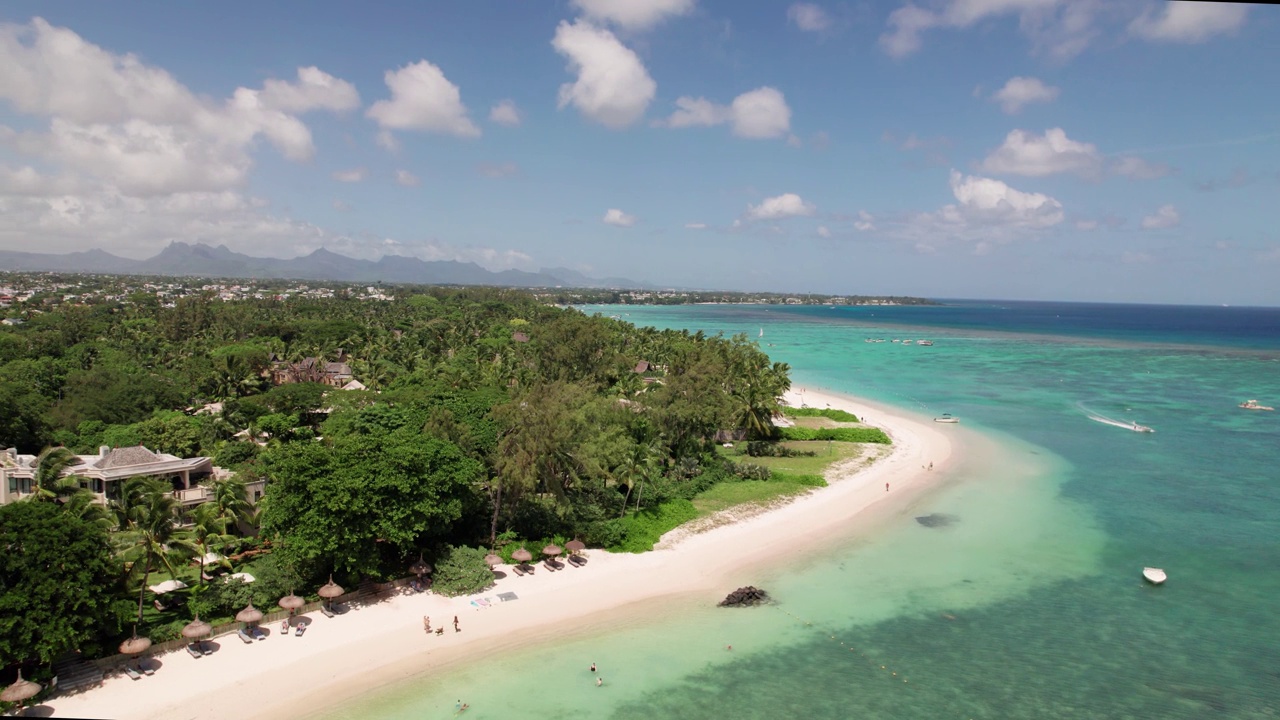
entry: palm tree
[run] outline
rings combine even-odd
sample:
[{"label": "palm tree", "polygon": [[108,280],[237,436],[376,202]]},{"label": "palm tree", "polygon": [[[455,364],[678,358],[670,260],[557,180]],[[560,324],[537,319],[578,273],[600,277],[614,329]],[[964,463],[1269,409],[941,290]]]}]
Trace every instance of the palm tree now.
[{"label": "palm tree", "polygon": [[227,528],[238,528],[239,524],[252,525],[255,514],[254,509],[247,499],[246,483],[237,476],[216,481],[212,484],[213,494],[212,504],[217,508],[217,517],[222,520]]},{"label": "palm tree", "polygon": [[34,493],[33,499],[58,501],[76,494],[81,488],[82,477],[74,475],[63,477],[65,471],[79,462],[79,458],[66,447],[48,447],[37,457],[35,473],[33,477]]},{"label": "palm tree", "polygon": [[222,517],[220,509],[215,502],[209,501],[196,506],[189,516],[192,525],[190,531],[191,535],[190,540],[196,547],[200,554],[200,578],[202,586],[204,582],[205,559],[211,548],[219,548],[234,537],[225,532],[227,527],[227,520]]},{"label": "palm tree", "polygon": [[139,594],[138,623],[142,621],[143,603],[151,569],[155,567],[164,569],[172,576],[176,574],[174,561],[194,553],[197,549],[194,543],[180,536],[178,526],[177,501],[173,496],[169,484],[157,478],[133,478],[125,482],[126,488],[123,495],[137,501],[130,507],[125,507],[125,513],[130,527],[135,533],[131,547],[126,556],[132,556],[132,569],[136,571],[140,561],[143,567]]},{"label": "palm tree", "polygon": [[[615,469],[615,477],[619,480],[627,483],[627,491],[620,516],[625,515],[631,492],[638,485],[642,488],[645,481],[651,478],[658,469],[658,460],[660,453],[656,443],[651,441],[647,443],[635,443],[621,465]],[[640,494],[638,494],[636,509],[640,508]]]}]

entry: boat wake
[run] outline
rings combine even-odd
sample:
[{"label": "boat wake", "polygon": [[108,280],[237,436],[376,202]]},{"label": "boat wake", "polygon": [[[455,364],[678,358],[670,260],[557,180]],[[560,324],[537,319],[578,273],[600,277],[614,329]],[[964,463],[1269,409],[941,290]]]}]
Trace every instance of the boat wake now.
[{"label": "boat wake", "polygon": [[1089,419],[1100,423],[1123,428],[1131,431],[1149,433],[1155,432],[1152,428],[1136,423],[1136,421],[1122,421],[1107,417],[1089,409],[1081,403],[1077,403],[1077,406]]}]

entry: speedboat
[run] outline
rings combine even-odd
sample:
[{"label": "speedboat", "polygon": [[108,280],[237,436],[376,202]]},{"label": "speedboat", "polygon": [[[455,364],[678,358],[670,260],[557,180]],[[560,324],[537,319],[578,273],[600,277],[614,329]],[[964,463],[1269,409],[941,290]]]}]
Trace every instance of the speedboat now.
[{"label": "speedboat", "polygon": [[1148,567],[1144,567],[1143,572],[1143,577],[1149,582],[1155,585],[1161,585],[1166,581],[1167,577],[1165,571],[1159,568]]},{"label": "speedboat", "polygon": [[953,417],[950,413],[944,413],[942,416],[933,418],[935,422],[944,423],[954,424],[959,422],[957,418]]},{"label": "speedboat", "polygon": [[1238,407],[1249,410],[1274,411],[1273,407],[1261,405],[1254,399],[1251,399],[1239,404]]},{"label": "speedboat", "polygon": [[1146,426],[1133,422],[1130,429],[1135,432],[1148,433],[1152,433],[1154,432],[1153,428]]}]

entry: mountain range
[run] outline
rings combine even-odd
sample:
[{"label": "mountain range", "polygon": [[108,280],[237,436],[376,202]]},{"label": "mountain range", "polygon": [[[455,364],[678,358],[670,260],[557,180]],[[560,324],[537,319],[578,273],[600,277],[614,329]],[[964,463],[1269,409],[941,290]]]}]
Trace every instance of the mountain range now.
[{"label": "mountain range", "polygon": [[0,250],[0,269],[12,271],[36,271],[132,275],[187,276],[218,278],[324,280],[344,282],[377,282],[413,284],[485,285],[515,287],[556,287],[654,289],[652,285],[623,278],[593,278],[568,268],[554,268],[533,272],[516,270],[490,271],[474,263],[453,261],[425,261],[412,257],[387,255],[376,261],[351,258],[321,248],[308,255],[289,259],[252,257],[232,251],[223,245],[215,246],[199,243],[173,242],[156,255],[143,261],[123,258],[98,249],[64,254],[49,254]]}]

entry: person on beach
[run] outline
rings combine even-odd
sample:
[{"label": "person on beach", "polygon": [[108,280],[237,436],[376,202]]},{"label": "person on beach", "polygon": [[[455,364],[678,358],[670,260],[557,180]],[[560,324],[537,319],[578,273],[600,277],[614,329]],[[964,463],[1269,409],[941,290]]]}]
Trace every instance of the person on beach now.
[{"label": "person on beach", "polygon": [[283,619],[281,627],[281,632],[287,634],[288,632],[288,619]]},{"label": "person on beach", "polygon": [[454,628],[455,628],[455,632],[460,632],[459,620],[457,616],[455,615],[453,622]]},{"label": "person on beach", "polygon": [[601,687],[603,682],[602,676],[598,676],[597,679],[597,687]]},{"label": "person on beach", "polygon": [[593,674],[596,673],[597,669],[597,665],[593,662],[590,666],[590,670]]},{"label": "person on beach", "polygon": [[890,484],[887,482],[886,481],[885,488],[886,492],[889,492],[889,488]]},{"label": "person on beach", "polygon": [[928,470],[930,470],[930,472],[933,468],[933,464],[931,461],[928,466]]},{"label": "person on beach", "polygon": [[424,631],[429,634],[432,631],[429,619],[429,617],[424,615],[423,618],[424,627]]}]

